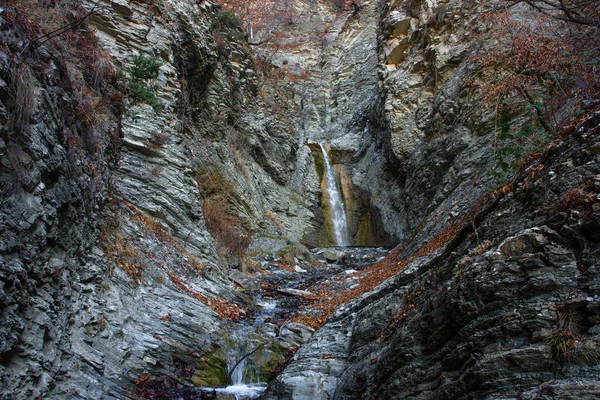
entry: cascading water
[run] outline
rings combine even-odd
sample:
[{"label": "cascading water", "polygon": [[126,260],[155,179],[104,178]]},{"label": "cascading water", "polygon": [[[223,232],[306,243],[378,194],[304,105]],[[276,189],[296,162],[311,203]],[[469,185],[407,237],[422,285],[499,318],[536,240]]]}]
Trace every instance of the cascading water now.
[{"label": "cascading water", "polygon": [[248,353],[248,348],[250,344],[246,341],[252,330],[252,326],[247,326],[231,335],[235,345],[227,355],[227,365],[229,374],[228,377],[230,381],[228,387],[221,389],[215,389],[216,391],[231,394],[237,399],[256,399],[263,393],[266,388],[266,384],[258,381],[258,372],[246,364]]},{"label": "cascading water", "polygon": [[327,151],[325,142],[320,142],[319,145],[323,154],[325,169],[327,195],[329,200],[330,212],[335,239],[338,246],[346,246],[350,245],[345,208],[342,199],[341,195],[338,189],[338,184],[334,170],[331,165]]},{"label": "cascading water", "polygon": [[268,327],[265,331],[264,321],[273,319],[280,310],[276,301],[266,301],[261,299],[257,303],[261,308],[254,314],[255,322],[242,324],[230,334],[225,357],[227,364],[227,387],[220,388],[208,387],[199,388],[200,392],[210,393],[215,392],[233,396],[237,400],[249,400],[258,399],[267,388],[267,382],[261,382],[260,366],[265,364],[264,359],[257,362],[256,357],[260,355],[260,350],[277,339],[272,333]]}]

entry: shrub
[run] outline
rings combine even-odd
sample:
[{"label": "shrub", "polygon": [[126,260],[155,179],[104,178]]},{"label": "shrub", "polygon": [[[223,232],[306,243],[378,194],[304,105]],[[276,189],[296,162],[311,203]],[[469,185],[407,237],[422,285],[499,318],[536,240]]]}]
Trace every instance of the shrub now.
[{"label": "shrub", "polygon": [[240,20],[233,12],[225,11],[220,11],[216,16],[215,20],[211,24],[210,29],[213,30],[235,29],[239,29],[240,25]]},{"label": "shrub", "polygon": [[162,65],[159,60],[149,57],[141,55],[135,55],[132,60],[133,64],[128,70],[131,79],[127,84],[128,94],[134,104],[139,103],[144,103],[149,105],[156,109],[159,107],[159,104],[154,85],[150,81],[155,79],[158,77],[160,66]]},{"label": "shrub", "polygon": [[136,80],[132,80],[127,84],[129,96],[133,101],[135,103],[144,103],[155,107],[158,103],[157,97],[154,88],[146,83]]},{"label": "shrub", "polygon": [[235,261],[235,258],[242,258],[251,241],[251,230],[247,225],[234,211],[236,204],[235,190],[232,183],[218,167],[210,166],[197,166],[196,179],[202,198],[202,208],[207,228],[215,240],[215,245],[221,258],[227,262]]},{"label": "shrub", "polygon": [[133,58],[133,66],[129,68],[130,74],[134,80],[146,80],[155,79],[158,77],[159,69],[162,65],[160,61],[156,59],[142,55],[135,55]]},{"label": "shrub", "polygon": [[226,260],[231,260],[231,256],[242,258],[247,248],[252,241],[251,232],[238,217],[231,212],[229,202],[224,198],[211,198],[203,200],[203,212],[207,228],[212,235],[215,241],[215,245],[220,256]]},{"label": "shrub", "polygon": [[[516,169],[524,156],[539,149],[564,126],[584,112],[585,104],[594,104],[598,102],[597,94],[600,89],[600,74],[598,70],[598,27],[581,25],[564,19],[557,15],[542,15],[536,20],[525,21],[504,10],[494,10],[487,16],[493,24],[491,30],[485,35],[496,44],[492,50],[473,58],[481,64],[481,73],[478,84],[482,98],[496,112],[496,133],[494,141],[496,164],[503,170],[497,173],[499,178],[505,178]],[[523,1],[530,5],[534,2]]]},{"label": "shrub", "polygon": [[[100,155],[103,146],[108,144],[107,116],[113,111],[118,114],[121,110],[121,99],[117,92],[114,80],[115,73],[109,54],[101,47],[93,29],[87,25],[87,20],[97,7],[85,9],[80,0],[52,2],[37,0],[8,0],[3,3],[2,48],[10,73],[3,77],[9,84],[9,115],[11,128],[18,133],[25,132],[32,116],[35,104],[34,84],[45,90],[52,86],[59,86],[67,95],[53,97],[60,112],[58,116],[63,132],[64,144],[68,146],[68,151],[80,162],[83,154],[80,149],[86,149],[89,156],[94,160]],[[54,72],[46,69],[51,61],[56,68]]]}]

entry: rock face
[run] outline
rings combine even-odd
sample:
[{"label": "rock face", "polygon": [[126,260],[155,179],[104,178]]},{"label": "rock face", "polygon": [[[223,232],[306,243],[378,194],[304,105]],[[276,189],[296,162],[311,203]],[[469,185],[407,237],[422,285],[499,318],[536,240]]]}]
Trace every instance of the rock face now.
[{"label": "rock face", "polygon": [[[320,61],[311,67],[311,77],[300,84],[299,90],[302,94],[300,105],[301,110],[300,145],[306,150],[297,152],[296,168],[293,182],[311,188],[324,179],[322,154],[317,143],[325,141],[329,144],[332,162],[339,172],[352,244],[369,245],[394,244],[402,235],[403,230],[397,213],[388,206],[399,202],[394,196],[396,183],[386,178],[387,169],[394,159],[389,143],[384,117],[378,68],[378,32],[383,3],[377,1],[365,3],[360,13],[336,15],[332,9],[322,11],[322,15],[331,19],[321,47],[316,49],[314,57]],[[330,234],[324,231],[318,242],[322,245],[334,244]],[[298,24],[307,26],[313,15],[300,13]],[[299,2],[309,10],[312,5]]]},{"label": "rock face", "polygon": [[[203,366],[203,356],[224,343],[231,320],[243,315],[251,300],[237,295],[216,250],[214,240],[205,225],[203,208],[214,190],[226,190],[227,207],[237,209],[234,217],[251,231],[297,239],[312,229],[312,215],[303,198],[285,186],[291,178],[296,141],[289,122],[274,115],[257,96],[257,73],[236,27],[222,21],[221,8],[209,2],[193,3],[174,1],[153,5],[135,2],[108,2],[98,4],[89,22],[109,58],[124,76],[129,99],[96,125],[84,126],[65,113],[83,103],[73,90],[80,66],[67,62],[56,40],[35,51],[49,65],[46,69],[26,59],[23,67],[2,55],[2,184],[0,301],[2,306],[0,337],[2,395],[18,398],[64,398],[73,395],[89,398],[121,398],[141,375],[168,377],[181,383]],[[156,76],[142,78],[148,97],[141,101],[131,95],[136,65],[141,60],[152,60],[160,66]],[[13,99],[25,93],[35,105],[25,124],[9,116],[16,108]],[[3,22],[3,41],[21,52],[24,39]],[[16,77],[20,74],[30,80],[35,90],[23,92]],[[64,83],[65,70],[72,75],[69,88]]]},{"label": "rock face", "polygon": [[[408,10],[401,1],[382,4],[383,19],[379,29],[380,85],[385,91],[377,130],[370,126],[365,132],[390,132],[370,141],[350,175],[358,187],[362,173],[365,191],[372,195],[374,208],[386,216],[380,224],[390,237],[405,238],[414,233],[389,263],[405,265],[403,272],[337,311],[272,384],[267,398],[321,399],[408,398],[558,398],[572,392],[573,397],[594,398],[597,387],[597,296],[589,271],[597,261],[598,236],[593,232],[598,223],[596,190],[588,179],[597,175],[598,158],[594,134],[598,129],[598,116],[591,118],[563,142],[559,142],[525,172],[508,185],[481,204],[483,195],[494,182],[488,172],[493,166],[493,122],[475,94],[464,90],[476,71],[470,57],[495,45],[475,40],[471,33],[487,29],[473,5],[451,1],[437,7],[436,2],[414,2]],[[332,139],[341,161],[348,141]],[[517,16],[527,18],[525,11],[519,10]]]},{"label": "rock face", "polygon": [[[491,41],[479,41],[474,33],[486,30],[476,1],[366,1],[354,10],[336,11],[331,2],[307,0],[294,2],[296,15],[287,29],[310,38],[308,48],[287,48],[270,55],[273,65],[307,78],[284,80],[256,61],[234,19],[210,1],[115,1],[83,4],[94,15],[68,32],[70,41],[28,42],[26,22],[34,32],[45,12],[49,22],[59,10],[22,9],[38,2],[13,2],[0,12],[0,398],[122,398],[148,375],[174,386],[223,381],[223,361],[235,321],[247,314],[255,301],[245,293],[260,289],[245,273],[244,251],[273,253],[292,275],[307,274],[309,250],[293,243],[332,244],[324,222],[320,185],[324,173],[319,141],[329,142],[331,159],[340,179],[353,245],[393,245],[405,241],[388,260],[391,266],[404,265],[401,273],[339,309],[296,355],[284,372],[272,383],[266,398],[318,399],[345,398],[596,398],[599,388],[598,223],[599,201],[598,114],[588,118],[543,151],[512,183],[483,197],[492,185],[494,118],[468,86],[477,71],[471,57],[494,46]],[[286,352],[306,341],[313,331],[302,324],[288,323],[284,329],[270,322],[269,335],[292,331]],[[283,291],[293,301],[308,300],[316,292],[290,287]],[[331,250],[323,259],[343,265],[346,255]],[[144,63],[157,66],[156,74],[139,72]],[[284,358],[282,350],[268,362]]]},{"label": "rock face", "polygon": [[596,114],[549,151],[520,176],[515,192],[497,192],[480,210],[480,217],[427,252],[417,252],[417,258],[409,256],[430,239],[425,232],[402,250],[396,259],[414,259],[398,275],[336,312],[294,358],[293,363],[274,381],[270,398],[318,399],[421,398],[426,399],[467,398],[595,398],[598,389],[599,319],[597,277],[592,271],[598,263],[598,199],[595,194],[598,187],[598,153],[590,149],[597,148],[600,114]]}]

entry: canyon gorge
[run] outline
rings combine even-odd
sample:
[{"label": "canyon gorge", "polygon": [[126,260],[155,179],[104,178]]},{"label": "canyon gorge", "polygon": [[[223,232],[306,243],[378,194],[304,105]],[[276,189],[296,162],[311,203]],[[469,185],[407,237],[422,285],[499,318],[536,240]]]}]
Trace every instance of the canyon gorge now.
[{"label": "canyon gorge", "polygon": [[248,1],[244,16],[242,3],[199,0],[6,1],[0,7],[0,399],[594,399],[600,396],[600,192],[600,7],[596,0],[562,2],[445,0],[324,0]]}]

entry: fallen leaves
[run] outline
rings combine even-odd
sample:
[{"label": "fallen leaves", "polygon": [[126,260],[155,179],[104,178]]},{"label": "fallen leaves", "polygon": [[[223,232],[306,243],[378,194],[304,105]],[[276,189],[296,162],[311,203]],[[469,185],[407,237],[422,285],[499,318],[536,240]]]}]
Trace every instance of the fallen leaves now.
[{"label": "fallen leaves", "polygon": [[317,328],[324,324],[331,314],[342,305],[349,302],[374,289],[382,283],[400,272],[408,265],[417,259],[430,254],[456,236],[462,228],[462,224],[453,224],[442,231],[407,259],[399,260],[400,247],[398,247],[382,260],[359,272],[353,274],[356,278],[357,284],[349,288],[338,290],[334,288],[344,286],[340,279],[346,280],[347,276],[342,277],[335,281],[322,285],[315,294],[315,303],[309,308],[302,309],[300,314],[294,317],[293,321],[305,324],[313,328]]},{"label": "fallen leaves", "polygon": [[178,290],[196,299],[210,308],[222,317],[234,321],[238,321],[244,318],[249,314],[249,310],[245,308],[222,298],[215,298],[206,296],[189,288],[184,280],[170,272],[163,267],[163,269],[176,288]]}]

